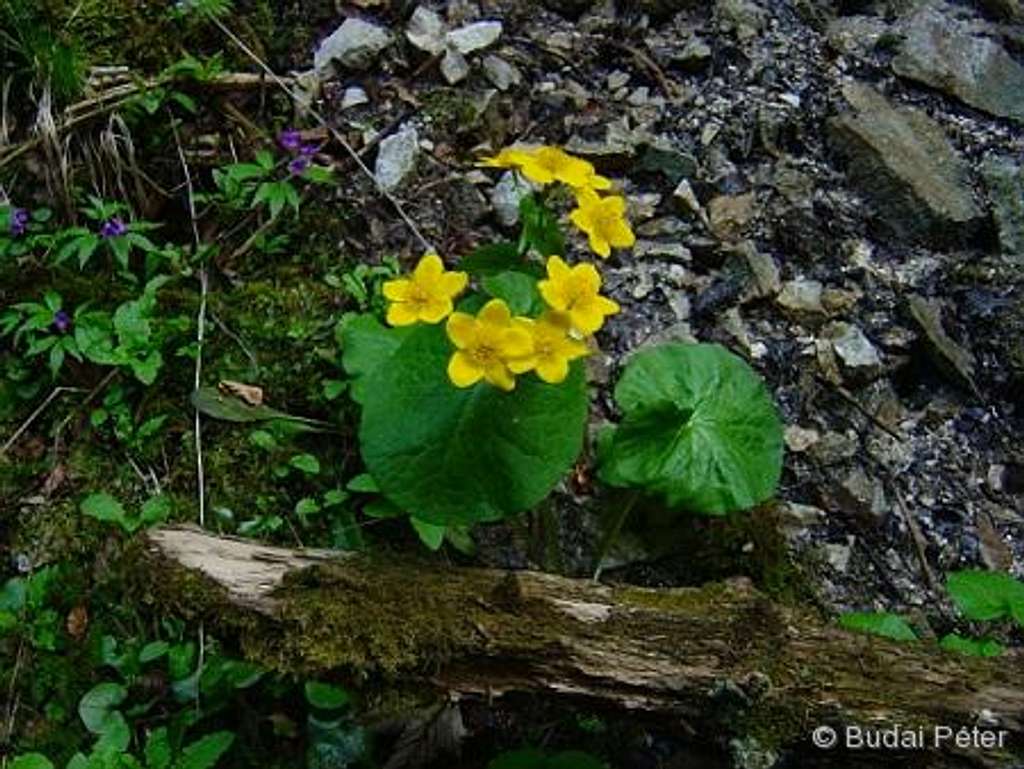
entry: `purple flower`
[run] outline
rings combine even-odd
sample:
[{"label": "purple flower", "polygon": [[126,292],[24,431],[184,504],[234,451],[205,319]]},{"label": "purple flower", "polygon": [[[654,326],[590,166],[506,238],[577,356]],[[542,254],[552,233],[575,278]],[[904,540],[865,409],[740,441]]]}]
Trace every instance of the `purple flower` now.
[{"label": "purple flower", "polygon": [[120,218],[115,216],[103,223],[99,233],[102,238],[110,238],[119,237],[125,235],[127,231],[127,226]]},{"label": "purple flower", "polygon": [[295,158],[289,162],[288,169],[291,174],[297,176],[305,172],[310,167],[310,160],[306,157],[301,156]]},{"label": "purple flower", "polygon": [[313,143],[303,143],[299,149],[299,154],[305,157],[312,157],[319,151],[320,147]]},{"label": "purple flower", "polygon": [[278,141],[281,147],[290,152],[293,152],[299,149],[302,143],[300,132],[295,129],[286,129],[279,134]]},{"label": "purple flower", "polygon": [[12,208],[10,212],[10,218],[9,227],[12,237],[19,237],[25,234],[27,230],[29,219],[29,213],[26,209],[20,208]]},{"label": "purple flower", "polygon": [[63,310],[58,310],[53,316],[51,327],[57,334],[64,334],[70,329],[72,321],[71,318],[67,312]]}]

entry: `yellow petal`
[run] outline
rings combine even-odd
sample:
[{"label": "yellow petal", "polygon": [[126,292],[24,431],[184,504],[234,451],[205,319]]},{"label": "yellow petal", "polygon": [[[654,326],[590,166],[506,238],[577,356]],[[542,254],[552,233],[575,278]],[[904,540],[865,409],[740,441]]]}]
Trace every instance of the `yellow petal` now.
[{"label": "yellow petal", "polygon": [[589,246],[595,253],[604,258],[610,257],[611,248],[610,243],[604,238],[602,234],[592,230],[588,235]]},{"label": "yellow petal", "polygon": [[506,365],[511,372],[517,375],[522,374],[534,369],[538,362],[538,357],[531,355],[520,358],[516,358],[506,361]]},{"label": "yellow petal", "polygon": [[476,364],[472,357],[461,351],[457,351],[452,356],[446,369],[450,380],[456,387],[465,388],[471,386],[480,380],[484,375],[483,369]]},{"label": "yellow petal", "polygon": [[477,317],[481,321],[487,324],[505,326],[511,321],[511,314],[509,309],[503,300],[499,299],[492,299],[480,310]]},{"label": "yellow petal", "polygon": [[427,285],[431,285],[439,279],[444,271],[443,263],[437,254],[432,252],[426,254],[421,258],[416,267],[413,274],[416,281]]},{"label": "yellow petal", "polygon": [[612,184],[611,180],[595,173],[588,178],[586,186],[593,190],[606,190],[611,188]]},{"label": "yellow petal", "polygon": [[508,368],[503,363],[495,363],[487,367],[483,377],[491,384],[498,387],[503,390],[510,391],[514,389],[515,385],[515,380]]},{"label": "yellow petal", "polygon": [[393,301],[407,301],[412,285],[411,281],[404,279],[393,279],[385,282],[382,287],[383,294],[386,299]]},{"label": "yellow petal", "polygon": [[468,275],[464,272],[447,272],[441,276],[440,288],[442,292],[451,298],[462,292],[465,288],[468,282]]},{"label": "yellow petal", "polygon": [[585,343],[577,340],[566,337],[564,342],[560,345],[559,352],[568,360],[573,360],[588,355],[590,351]]},{"label": "yellow petal", "polygon": [[537,283],[538,290],[547,305],[553,309],[559,311],[564,311],[568,309],[569,301],[565,288],[565,284],[556,282],[552,280],[542,280]]},{"label": "yellow petal", "polygon": [[610,215],[622,217],[625,213],[626,207],[625,197],[614,195],[601,198],[601,205],[605,213]]},{"label": "yellow petal", "polygon": [[604,319],[604,315],[595,307],[593,303],[585,303],[587,304],[574,308],[570,313],[574,328],[584,335],[589,335],[594,333],[602,327]]},{"label": "yellow petal", "polygon": [[571,270],[563,259],[557,255],[553,255],[548,258],[546,265],[547,273],[549,278],[556,281],[568,279],[571,274]]},{"label": "yellow petal", "polygon": [[533,347],[532,337],[530,333],[520,328],[512,327],[502,336],[499,354],[506,359],[513,359],[522,357],[531,354]]},{"label": "yellow petal", "polygon": [[465,313],[459,312],[454,312],[449,316],[446,326],[447,335],[452,342],[457,348],[464,349],[472,345],[476,336],[476,320],[471,316]]},{"label": "yellow petal", "polygon": [[398,327],[411,325],[417,322],[419,318],[417,311],[414,306],[406,303],[397,302],[389,305],[386,317],[387,323],[392,326]]},{"label": "yellow petal", "polygon": [[590,263],[582,263],[573,268],[573,276],[585,289],[587,294],[597,294],[600,289],[602,281],[601,277],[595,266]]},{"label": "yellow petal", "polygon": [[570,221],[581,231],[588,234],[593,230],[594,226],[593,220],[590,212],[581,207],[573,210],[569,216]]},{"label": "yellow petal", "polygon": [[580,209],[591,209],[600,205],[602,200],[600,196],[591,188],[585,187],[576,190],[576,195],[577,203]]},{"label": "yellow petal", "polygon": [[434,324],[438,323],[448,316],[452,312],[453,306],[452,301],[447,298],[432,298],[422,305],[419,311],[419,319],[430,324]]},{"label": "yellow petal", "polygon": [[611,315],[619,313],[621,309],[620,305],[615,301],[603,296],[597,296],[595,300],[596,309],[604,315]]},{"label": "yellow petal", "polygon": [[545,382],[552,384],[557,384],[563,382],[569,374],[569,366],[568,361],[564,358],[552,356],[545,359],[538,363],[536,370],[537,375]]}]

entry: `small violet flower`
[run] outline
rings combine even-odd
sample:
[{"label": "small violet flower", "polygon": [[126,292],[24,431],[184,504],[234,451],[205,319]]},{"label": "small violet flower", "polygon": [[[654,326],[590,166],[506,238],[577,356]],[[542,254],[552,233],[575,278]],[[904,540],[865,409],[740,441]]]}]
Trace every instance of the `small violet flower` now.
[{"label": "small violet flower", "polygon": [[319,146],[313,143],[303,143],[299,149],[300,155],[304,157],[312,157],[320,150]]},{"label": "small violet flower", "polygon": [[19,237],[25,234],[27,230],[29,219],[29,213],[26,209],[20,208],[13,208],[10,212],[10,219],[9,226],[10,232],[13,237]]},{"label": "small violet flower", "polygon": [[51,327],[57,334],[64,334],[70,329],[72,321],[71,318],[67,312],[63,310],[58,310],[53,316]]},{"label": "small violet flower", "polygon": [[299,131],[294,129],[286,129],[279,134],[278,141],[281,147],[290,152],[294,152],[298,150],[302,144],[301,136]]},{"label": "small violet flower", "polygon": [[295,158],[289,162],[288,169],[291,174],[297,176],[305,172],[310,166],[309,158],[302,156]]},{"label": "small violet flower", "polygon": [[127,227],[120,217],[113,217],[102,224],[99,235],[103,238],[110,238],[121,237],[127,233]]}]

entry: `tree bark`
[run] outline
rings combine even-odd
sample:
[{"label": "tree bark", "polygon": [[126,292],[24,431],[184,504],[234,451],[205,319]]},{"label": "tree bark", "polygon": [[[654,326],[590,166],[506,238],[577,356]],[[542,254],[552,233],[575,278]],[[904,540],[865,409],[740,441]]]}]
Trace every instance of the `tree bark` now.
[{"label": "tree bark", "polygon": [[[166,527],[146,536],[144,569],[150,593],[239,636],[247,655],[272,668],[302,672],[340,670],[353,677],[426,682],[443,691],[490,696],[519,691],[578,698],[692,725],[757,737],[762,743],[808,750],[819,766],[829,755],[810,746],[814,728],[829,724],[843,736],[846,727],[923,729],[927,745],[907,751],[897,766],[1002,766],[1024,738],[1024,672],[1018,652],[994,659],[977,659],[942,652],[931,642],[901,643],[844,632],[811,612],[774,603],[742,579],[695,588],[652,589],[602,584],[538,573],[444,567],[440,564],[311,550],[286,550],[208,534],[192,527]],[[979,723],[1003,734],[1003,750],[956,746],[953,737],[936,746],[935,726],[970,729]],[[867,765],[883,765],[877,754]]]}]

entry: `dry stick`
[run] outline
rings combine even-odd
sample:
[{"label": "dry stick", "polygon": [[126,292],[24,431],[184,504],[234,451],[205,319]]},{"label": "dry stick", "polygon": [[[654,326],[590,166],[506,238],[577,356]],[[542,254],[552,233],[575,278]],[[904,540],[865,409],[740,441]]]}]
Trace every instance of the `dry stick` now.
[{"label": "dry stick", "polygon": [[893,479],[890,479],[900,509],[910,531],[915,550],[925,579],[932,591],[937,592],[938,588],[936,580],[926,556],[924,538],[919,525],[909,509],[898,486]]},{"label": "dry stick", "polygon": [[52,401],[59,395],[64,392],[87,392],[84,388],[60,386],[55,388],[45,400],[32,413],[22,424],[0,449],[0,457],[4,456],[10,448],[17,440],[45,410]]},{"label": "dry stick", "polygon": [[[324,118],[317,110],[310,108],[309,112],[323,128],[327,130],[353,160],[357,166],[374,184],[377,190],[393,207],[403,221],[420,243],[424,251],[433,251],[432,247],[406,212],[400,202],[389,192],[383,188],[373,173],[366,165],[358,153],[354,150],[341,133]],[[295,101],[299,101],[299,96],[261,59],[236,35],[215,16],[209,16],[210,20],[272,79],[277,85]]]}]

